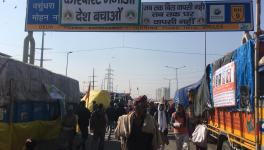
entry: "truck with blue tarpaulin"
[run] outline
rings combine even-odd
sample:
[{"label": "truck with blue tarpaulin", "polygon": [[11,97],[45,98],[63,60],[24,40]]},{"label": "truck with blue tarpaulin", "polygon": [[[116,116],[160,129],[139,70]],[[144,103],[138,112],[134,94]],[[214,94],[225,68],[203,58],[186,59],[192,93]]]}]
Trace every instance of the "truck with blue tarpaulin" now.
[{"label": "truck with blue tarpaulin", "polygon": [[61,120],[66,111],[68,106],[76,107],[80,100],[79,83],[75,80],[65,76],[54,73],[45,69],[5,57],[0,56],[0,150],[21,150],[27,138],[31,138],[36,141],[49,140],[53,140],[58,137],[61,129]]},{"label": "truck with blue tarpaulin", "polygon": [[[211,136],[217,138],[217,149],[247,149],[254,150],[258,147],[262,149],[264,148],[264,131],[263,127],[264,123],[263,119],[264,115],[263,103],[264,101],[264,36],[259,36],[259,46],[258,57],[256,61],[255,52],[256,40],[250,40],[238,48],[215,61],[206,67],[203,77],[198,82],[182,88],[177,91],[174,98],[174,102],[183,104],[187,108],[189,105],[188,91],[192,90],[194,95],[193,106],[193,113],[196,118],[201,118],[207,113],[207,126]],[[258,80],[255,79],[257,73]],[[255,95],[257,89],[258,96]],[[258,86],[256,86],[256,81]]]}]

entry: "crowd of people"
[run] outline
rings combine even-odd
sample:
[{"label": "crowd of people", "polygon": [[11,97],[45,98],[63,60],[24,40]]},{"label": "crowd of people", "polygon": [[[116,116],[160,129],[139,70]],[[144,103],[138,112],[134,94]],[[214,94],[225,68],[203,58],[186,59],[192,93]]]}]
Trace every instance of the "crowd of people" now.
[{"label": "crowd of people", "polygon": [[115,130],[115,135],[121,142],[121,150],[164,150],[165,146],[169,144],[168,135],[168,131],[172,129],[175,137],[176,146],[176,150],[190,150],[190,141],[195,145],[197,150],[207,150],[206,132],[201,133],[202,130],[198,129],[197,130],[197,126],[207,119],[203,117],[194,117],[194,108],[193,104],[194,96],[194,91],[190,90],[188,93],[189,101],[188,107],[184,107],[182,104],[177,104],[173,103],[170,105],[165,101],[159,103],[149,102],[146,96],[141,96],[134,100],[133,110],[127,114],[119,117],[116,129]]},{"label": "crowd of people", "polygon": [[[73,107],[68,106],[67,113],[62,120],[62,128],[60,136],[61,141],[65,144],[59,149],[70,150],[74,149],[83,150],[88,150],[87,143],[89,135],[89,131],[92,131],[93,135],[89,146],[94,150],[104,150],[105,134],[109,132],[107,139],[109,141],[113,132],[115,136],[121,143],[121,150],[164,150],[169,143],[168,135],[169,131],[173,131],[176,144],[176,150],[189,150],[190,146],[191,138],[196,126],[201,123],[201,119],[197,119],[194,117],[193,102],[193,92],[190,90],[188,94],[189,100],[189,105],[186,109],[182,104],[177,104],[173,103],[169,105],[167,101],[156,103],[148,101],[148,98],[144,95],[137,98],[129,105],[122,103],[111,102],[109,107],[106,110],[102,104],[98,104],[93,100],[93,107],[92,111],[86,108],[86,101],[81,101],[76,112]],[[77,147],[73,148],[76,135],[77,125],[81,134],[81,138],[80,143],[77,144]],[[207,150],[206,142],[204,140],[203,143],[194,143],[197,150]]]},{"label": "crowd of people", "polygon": [[[86,101],[81,101],[76,111],[74,111],[73,107],[69,106],[67,109],[67,113],[62,120],[62,129],[61,133],[60,138],[62,144],[61,149],[65,149],[69,150],[76,149],[84,150],[88,149],[86,145],[89,133],[89,128],[93,134],[91,143],[90,147],[94,150],[103,150],[104,148],[105,133],[109,131],[108,138],[109,141],[114,130],[116,126],[118,118],[123,115],[129,113],[129,107],[125,107],[125,105],[120,103],[115,103],[111,102],[109,107],[106,110],[102,104],[97,104],[96,101],[93,101],[93,107],[92,111],[86,108]],[[74,144],[73,143],[75,139],[77,128],[76,130],[77,124],[81,135],[81,143],[77,144],[77,148],[73,148]]]}]

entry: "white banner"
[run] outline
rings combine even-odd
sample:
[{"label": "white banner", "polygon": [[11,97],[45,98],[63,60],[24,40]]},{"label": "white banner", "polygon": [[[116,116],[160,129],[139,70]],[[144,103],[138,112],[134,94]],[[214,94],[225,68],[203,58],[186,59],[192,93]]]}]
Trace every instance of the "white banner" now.
[{"label": "white banner", "polygon": [[236,86],[235,81],[235,65],[234,61],[223,66],[214,72],[213,77],[213,97],[214,107],[218,107],[233,106],[236,104],[235,97]]},{"label": "white banner", "polygon": [[139,12],[141,1],[139,0],[62,0],[61,9],[61,24],[78,25],[117,25],[134,24],[134,25],[139,23]]},{"label": "white banner", "polygon": [[142,25],[163,26],[175,26],[180,25],[178,26],[191,25],[205,25],[206,23],[206,6],[204,2],[151,2],[144,2],[146,3],[142,3]]}]

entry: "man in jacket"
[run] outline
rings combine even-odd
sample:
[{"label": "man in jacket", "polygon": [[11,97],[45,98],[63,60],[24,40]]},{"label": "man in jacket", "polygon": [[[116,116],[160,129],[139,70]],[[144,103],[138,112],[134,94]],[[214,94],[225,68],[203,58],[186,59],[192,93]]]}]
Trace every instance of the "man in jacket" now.
[{"label": "man in jacket", "polygon": [[134,103],[134,111],[126,115],[119,117],[118,122],[117,128],[115,130],[115,134],[118,139],[121,139],[121,149],[124,150],[157,150],[162,143],[160,134],[158,130],[157,124],[153,117],[149,114],[145,112],[147,112],[147,98],[145,95],[137,98]]},{"label": "man in jacket", "polygon": [[91,114],[89,110],[85,107],[86,102],[85,101],[81,101],[80,104],[79,109],[77,113],[78,117],[78,123],[81,133],[82,137],[82,141],[80,146],[82,147],[82,150],[85,150],[85,144],[88,137],[88,128]]}]

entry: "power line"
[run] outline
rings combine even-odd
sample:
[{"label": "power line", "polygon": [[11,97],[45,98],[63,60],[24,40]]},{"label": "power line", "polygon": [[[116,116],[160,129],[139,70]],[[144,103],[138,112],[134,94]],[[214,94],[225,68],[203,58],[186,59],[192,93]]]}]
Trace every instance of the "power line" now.
[{"label": "power line", "polygon": [[[194,52],[185,52],[188,50],[184,51],[180,51],[166,50],[157,49],[145,48],[131,47],[126,46],[122,47],[114,47],[98,49],[94,49],[80,50],[74,50],[72,51],[76,53],[81,52],[87,52],[100,51],[116,49],[132,49],[141,51],[145,51],[161,53],[168,53],[177,54],[194,55],[204,55],[204,53]],[[207,53],[207,55],[218,56],[224,56],[223,54],[215,53]],[[48,52],[51,53],[66,53],[63,51],[55,51],[53,52]]]},{"label": "power line", "polygon": [[[166,53],[171,53],[180,54],[195,55],[204,55],[204,53],[192,52],[175,51],[169,50],[152,49],[143,48],[131,47],[123,47],[125,48],[138,50],[147,51],[157,52]],[[213,53],[209,53],[206,55],[214,55],[219,56],[223,56],[225,55]]]}]

